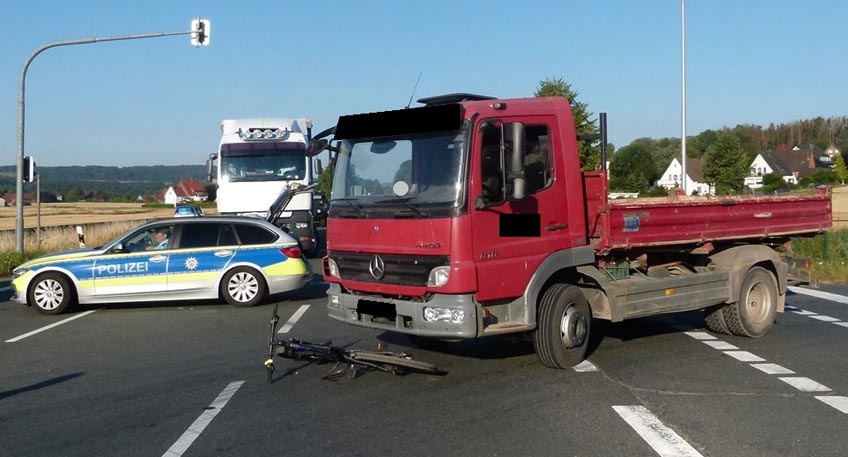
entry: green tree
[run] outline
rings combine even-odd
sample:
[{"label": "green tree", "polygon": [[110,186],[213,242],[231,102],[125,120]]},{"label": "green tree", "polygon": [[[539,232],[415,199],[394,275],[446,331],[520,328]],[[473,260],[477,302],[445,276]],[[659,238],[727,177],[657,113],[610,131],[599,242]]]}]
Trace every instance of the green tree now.
[{"label": "green tree", "polygon": [[[597,132],[597,128],[596,121],[590,118],[592,114],[589,110],[588,104],[577,100],[579,93],[572,89],[571,85],[565,81],[560,77],[553,78],[549,77],[541,81],[534,94],[537,97],[552,97],[556,96],[568,98],[577,134],[589,134]],[[600,147],[596,144],[590,144],[581,141],[579,145],[580,161],[583,170],[593,170],[598,169],[600,162]]]},{"label": "green tree", "polygon": [[737,136],[729,131],[723,131],[718,138],[707,150],[703,170],[703,174],[708,183],[716,185],[716,194],[737,193],[742,190],[744,183],[744,178],[748,175],[750,163],[748,156]]},{"label": "green tree", "polygon": [[329,199],[331,194],[333,174],[334,170],[334,163],[329,163],[319,176],[318,183],[318,190],[325,198]]},{"label": "green tree", "polygon": [[844,184],[848,179],[848,167],[846,167],[845,161],[843,156],[841,153],[836,155],[834,170],[840,182]]},{"label": "green tree", "polygon": [[624,147],[616,152],[610,164],[610,174],[611,178],[610,185],[613,189],[631,192],[640,192],[647,191],[660,176],[652,157],[649,145],[643,142],[638,142]]}]

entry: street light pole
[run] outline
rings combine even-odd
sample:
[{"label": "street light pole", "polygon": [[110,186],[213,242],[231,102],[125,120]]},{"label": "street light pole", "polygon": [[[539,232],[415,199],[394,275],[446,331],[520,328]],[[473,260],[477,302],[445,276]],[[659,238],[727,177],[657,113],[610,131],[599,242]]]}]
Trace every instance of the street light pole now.
[{"label": "street light pole", "polygon": [[[16,219],[16,251],[23,254],[23,233],[24,229],[23,206],[23,171],[25,127],[25,87],[27,70],[34,59],[45,50],[55,47],[124,40],[128,40],[190,34],[198,37],[198,30],[188,30],[190,31],[153,33],[147,34],[88,38],[50,42],[35,49],[25,61],[20,75],[18,99],[17,142],[17,154]],[[202,41],[208,39],[208,35],[202,29],[199,36],[203,39],[200,44],[206,44]]]},{"label": "street light pole", "polygon": [[686,67],[685,58],[686,54],[685,43],[685,0],[681,0],[681,72],[682,76],[681,115],[681,135],[682,175],[681,179],[683,194],[688,195],[687,189],[686,150]]}]

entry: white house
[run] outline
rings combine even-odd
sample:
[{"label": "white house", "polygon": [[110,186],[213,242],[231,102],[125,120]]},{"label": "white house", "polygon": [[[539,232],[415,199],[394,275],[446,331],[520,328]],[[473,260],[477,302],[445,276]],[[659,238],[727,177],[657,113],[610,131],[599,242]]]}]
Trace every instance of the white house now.
[{"label": "white house", "polygon": [[757,189],[763,187],[763,175],[774,173],[780,175],[784,181],[790,184],[798,184],[798,179],[797,174],[792,172],[787,171],[786,166],[771,152],[765,151],[757,154],[750,167],[750,175],[744,178],[744,185],[751,189]]},{"label": "white house", "polygon": [[170,204],[176,206],[181,200],[177,195],[175,191],[173,186],[169,186],[167,190],[165,191],[163,201],[166,204]]},{"label": "white house", "polygon": [[[714,195],[715,191],[714,187],[704,182],[700,159],[687,158],[686,177],[686,183],[687,195],[697,194],[700,195]],[[682,187],[682,167],[679,158],[674,158],[661,177],[657,182],[657,185],[670,189],[677,187]]]}]

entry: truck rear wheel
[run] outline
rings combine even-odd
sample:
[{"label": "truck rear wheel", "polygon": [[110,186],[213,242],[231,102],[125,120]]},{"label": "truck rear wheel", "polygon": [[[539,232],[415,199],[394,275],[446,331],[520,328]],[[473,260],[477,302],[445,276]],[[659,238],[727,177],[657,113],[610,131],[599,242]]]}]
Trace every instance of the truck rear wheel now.
[{"label": "truck rear wheel", "polygon": [[726,334],[731,334],[731,332],[727,325],[724,315],[724,307],[730,305],[717,305],[705,309],[705,322],[707,329],[715,333]]},{"label": "truck rear wheel", "polygon": [[539,306],[538,321],[533,340],[536,353],[543,365],[552,368],[569,368],[580,363],[585,358],[589,340],[592,319],[591,310],[584,294],[578,287],[565,284],[554,284],[544,292]]},{"label": "truck rear wheel", "polygon": [[772,273],[761,267],[753,267],[747,271],[743,279],[737,303],[726,305],[723,309],[723,314],[729,330],[735,335],[756,338],[764,336],[773,326],[776,313],[778,298],[778,291],[776,281]]}]

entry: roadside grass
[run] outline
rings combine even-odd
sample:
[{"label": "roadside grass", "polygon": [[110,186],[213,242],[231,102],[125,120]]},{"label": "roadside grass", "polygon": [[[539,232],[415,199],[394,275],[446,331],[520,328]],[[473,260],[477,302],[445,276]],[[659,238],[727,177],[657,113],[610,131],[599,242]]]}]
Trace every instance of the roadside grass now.
[{"label": "roadside grass", "polygon": [[821,281],[847,284],[848,280],[848,229],[838,229],[809,238],[799,238],[793,239],[792,256],[811,259],[811,273],[813,278]]}]

